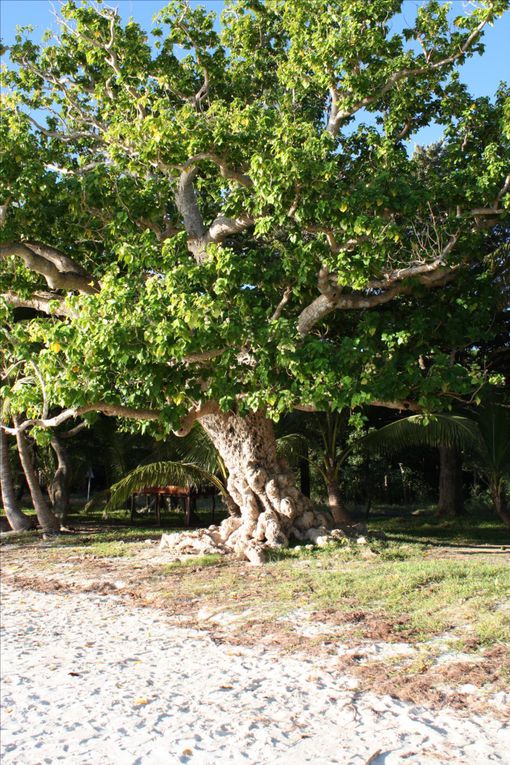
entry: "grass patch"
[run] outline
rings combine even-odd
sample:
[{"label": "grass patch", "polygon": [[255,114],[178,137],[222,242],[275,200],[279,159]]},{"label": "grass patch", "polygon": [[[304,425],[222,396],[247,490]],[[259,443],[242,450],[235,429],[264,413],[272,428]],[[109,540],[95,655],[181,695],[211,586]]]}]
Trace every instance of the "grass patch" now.
[{"label": "grass patch", "polygon": [[[344,543],[313,549],[297,546],[273,552],[269,564],[259,569],[215,554],[155,565],[151,574],[133,573],[133,587],[159,597],[166,603],[189,609],[192,602],[238,611],[253,609],[270,630],[276,618],[301,608],[317,613],[317,619],[347,624],[352,636],[381,640],[428,641],[446,632],[464,650],[501,646],[510,635],[510,610],[504,607],[510,596],[510,571],[507,554],[500,549],[495,552],[492,545],[508,542],[497,518],[484,512],[454,521],[438,521],[430,510],[424,509],[417,516],[400,508],[375,508],[368,527],[387,533],[388,540],[371,540],[365,545]],[[99,515],[71,517],[69,525],[77,530],[42,543],[40,531],[11,535],[2,541],[15,546],[12,553],[22,560],[21,546],[31,549],[24,566],[33,570],[68,559],[76,559],[76,577],[80,574],[81,556],[93,567],[95,558],[136,558],[143,542],[158,540],[162,531],[169,532],[178,528],[159,529],[152,524],[127,526],[125,516],[104,521]],[[100,560],[97,564],[97,576],[104,565]],[[469,550],[478,545],[487,545],[486,549]]]}]

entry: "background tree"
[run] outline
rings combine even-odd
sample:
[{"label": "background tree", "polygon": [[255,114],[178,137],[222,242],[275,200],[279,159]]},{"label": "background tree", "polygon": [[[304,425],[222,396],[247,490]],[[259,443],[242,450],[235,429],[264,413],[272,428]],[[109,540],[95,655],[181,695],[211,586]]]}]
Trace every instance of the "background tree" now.
[{"label": "background tree", "polygon": [[[507,0],[485,0],[451,21],[447,5],[433,1],[419,7],[414,24],[393,34],[390,24],[402,2],[234,0],[226,3],[219,32],[206,10],[171,1],[158,15],[150,38],[134,21],[123,25],[115,11],[101,5],[65,3],[58,34],[39,47],[21,31],[9,54],[15,66],[6,73],[7,96],[2,119],[2,240],[4,313],[31,306],[38,318],[12,324],[20,355],[36,356],[55,415],[42,418],[25,406],[27,429],[35,423],[48,427],[96,411],[132,419],[133,427],[162,436],[174,429],[184,436],[198,418],[217,448],[229,473],[228,488],[244,519],[227,543],[240,554],[260,556],[265,546],[281,545],[326,521],[294,487],[292,474],[277,456],[271,420],[294,408],[340,410],[377,402],[401,409],[438,409],[445,394],[469,396],[485,375],[473,362],[451,364],[441,345],[455,346],[453,337],[431,347],[438,322],[448,336],[488,333],[493,312],[487,263],[492,228],[507,219],[509,138],[506,88],[502,86],[494,100],[471,98],[457,76],[457,66],[482,49],[482,31],[508,8]],[[404,140],[433,119],[446,129],[441,150],[409,157]],[[479,283],[485,283],[486,302],[479,302]]]}]

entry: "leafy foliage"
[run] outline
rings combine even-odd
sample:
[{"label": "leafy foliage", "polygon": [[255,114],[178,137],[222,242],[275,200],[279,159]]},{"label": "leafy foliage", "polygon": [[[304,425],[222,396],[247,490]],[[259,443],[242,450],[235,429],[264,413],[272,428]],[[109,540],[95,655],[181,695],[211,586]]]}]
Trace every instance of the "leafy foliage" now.
[{"label": "leafy foliage", "polygon": [[[338,411],[376,401],[412,400],[425,410],[441,410],[447,393],[466,398],[488,381],[477,350],[490,333],[499,297],[494,285],[495,253],[507,237],[508,207],[505,179],[510,157],[508,87],[503,84],[493,98],[473,98],[458,78],[457,66],[483,49],[482,30],[508,10],[507,0],[485,0],[452,20],[447,3],[422,3],[415,20],[398,33],[391,26],[403,8],[400,0],[312,0],[227,0],[219,27],[207,10],[174,0],[160,10],[149,33],[102,5],[70,1],[62,5],[60,31],[38,44],[21,28],[9,52],[11,63],[3,75],[6,93],[0,126],[1,152],[2,255],[0,312],[10,334],[20,373],[1,383],[16,410],[40,416],[42,392],[37,381],[17,386],[28,360],[35,360],[45,385],[44,395],[55,409],[100,403],[154,411],[154,416],[125,426],[166,437],[193,405],[210,399],[241,413],[263,409],[275,420],[297,404]],[[444,141],[409,155],[407,141],[433,120],[444,127]],[[59,252],[72,261],[54,275]],[[463,358],[451,359],[451,348],[470,348]],[[43,256],[27,246],[51,248]],[[42,311],[40,293],[50,289]]]}]

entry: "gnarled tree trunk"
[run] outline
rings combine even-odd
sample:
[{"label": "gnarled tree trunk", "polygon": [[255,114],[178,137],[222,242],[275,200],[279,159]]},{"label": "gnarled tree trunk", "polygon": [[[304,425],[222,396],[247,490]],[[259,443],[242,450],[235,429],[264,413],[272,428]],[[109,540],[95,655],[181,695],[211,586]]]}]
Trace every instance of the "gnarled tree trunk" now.
[{"label": "gnarled tree trunk", "polygon": [[242,417],[232,413],[214,413],[201,417],[201,424],[218,450],[229,472],[227,488],[240,510],[240,516],[227,519],[221,526],[223,541],[228,548],[254,562],[260,562],[264,556],[264,548],[287,546],[290,537],[314,540],[326,531],[327,518],[323,514],[314,510],[311,501],[300,492],[295,485],[294,478],[286,462],[278,459],[272,423],[261,413],[255,413]]},{"label": "gnarled tree trunk", "polygon": [[24,514],[18,505],[15,493],[12,477],[11,466],[8,453],[8,440],[5,431],[0,426],[0,483],[3,506],[6,516],[12,530],[17,531],[22,531],[31,529],[34,525],[32,519]]},{"label": "gnarled tree trunk", "polygon": [[439,446],[440,462],[439,497],[437,514],[440,516],[449,517],[454,517],[464,514],[464,509],[462,491],[462,486],[461,455],[457,449],[445,446]]},{"label": "gnarled tree trunk", "polygon": [[[43,531],[60,531],[60,524],[59,520],[49,507],[39,484],[32,461],[30,454],[28,441],[23,431],[18,430],[16,434],[17,445],[21,463],[29,488],[34,508],[35,509],[38,521]],[[15,416],[14,420],[17,428],[22,423],[21,418]]]}]

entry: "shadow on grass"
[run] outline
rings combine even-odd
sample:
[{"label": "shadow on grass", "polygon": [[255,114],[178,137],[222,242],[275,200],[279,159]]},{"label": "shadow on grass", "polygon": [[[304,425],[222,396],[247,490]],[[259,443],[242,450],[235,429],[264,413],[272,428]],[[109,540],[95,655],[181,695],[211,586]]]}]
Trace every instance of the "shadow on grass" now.
[{"label": "shadow on grass", "polygon": [[498,547],[510,545],[510,533],[502,524],[494,510],[484,505],[471,504],[466,514],[457,518],[447,519],[436,516],[436,507],[411,506],[406,508],[391,506],[378,506],[368,519],[369,529],[384,531],[389,541],[453,548],[484,548],[490,551],[493,546]]}]

